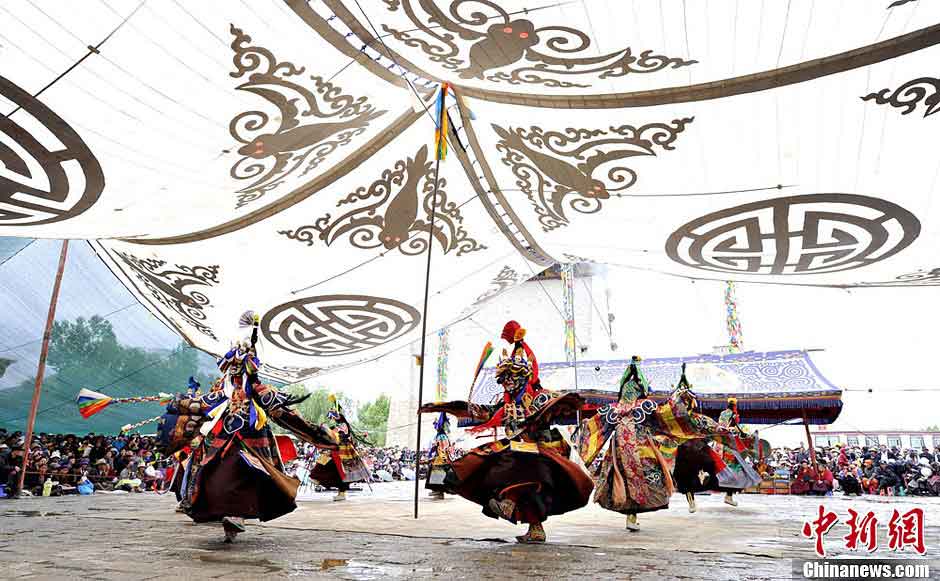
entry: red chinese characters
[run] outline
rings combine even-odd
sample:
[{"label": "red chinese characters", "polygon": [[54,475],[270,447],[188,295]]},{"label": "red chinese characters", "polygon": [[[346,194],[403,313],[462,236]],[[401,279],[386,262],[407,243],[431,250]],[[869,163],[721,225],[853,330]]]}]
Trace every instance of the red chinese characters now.
[{"label": "red chinese characters", "polygon": [[878,546],[876,525],[878,521],[873,512],[869,511],[859,522],[859,513],[852,509],[848,509],[850,517],[846,524],[850,527],[850,532],[844,537],[846,549],[853,550],[858,550],[860,542],[865,550],[870,553],[876,550]]},{"label": "red chinese characters", "polygon": [[820,505],[818,512],[818,518],[813,521],[804,523],[802,530],[803,536],[807,538],[815,538],[815,551],[818,556],[823,557],[826,555],[823,543],[823,538],[838,521],[838,518],[836,514],[825,510],[824,506]]},{"label": "red chinese characters", "polygon": [[923,555],[926,551],[924,540],[924,512],[922,508],[913,508],[902,515],[895,509],[888,524],[889,534],[889,549],[896,551],[901,551],[908,547],[912,548],[919,554]]}]

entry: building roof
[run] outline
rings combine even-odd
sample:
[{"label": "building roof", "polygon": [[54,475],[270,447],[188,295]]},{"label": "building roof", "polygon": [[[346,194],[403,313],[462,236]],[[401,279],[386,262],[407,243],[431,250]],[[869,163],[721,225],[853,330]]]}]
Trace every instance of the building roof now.
[{"label": "building roof", "polygon": [[[640,363],[655,399],[664,399],[672,390],[682,374],[682,365],[686,363],[686,374],[704,412],[714,415],[726,408],[728,397],[736,397],[742,422],[754,424],[774,424],[793,419],[803,419],[804,413],[809,424],[830,424],[837,418],[842,408],[841,391],[821,374],[804,349],[717,355],[706,354],[681,357],[646,358]],[[617,398],[620,377],[631,361],[625,359],[600,361],[558,362],[539,364],[542,387],[555,390],[576,390],[584,394],[589,403],[600,406]],[[493,368],[483,369],[474,389],[474,403],[490,404],[503,392],[496,382]]]}]

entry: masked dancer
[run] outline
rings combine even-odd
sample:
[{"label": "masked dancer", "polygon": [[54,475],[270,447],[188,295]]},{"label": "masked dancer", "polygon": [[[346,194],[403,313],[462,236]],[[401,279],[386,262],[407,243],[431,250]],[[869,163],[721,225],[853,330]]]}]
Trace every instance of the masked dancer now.
[{"label": "masked dancer", "polygon": [[451,491],[481,506],[483,515],[529,525],[527,532],[515,538],[521,543],[543,543],[547,539],[542,523],[550,516],[560,514],[586,506],[593,484],[580,466],[569,460],[570,446],[552,422],[560,416],[573,417],[583,404],[582,398],[576,393],[562,394],[543,389],[539,381],[538,364],[534,354],[524,340],[526,331],[514,320],[505,325],[501,337],[512,345],[511,353],[504,352],[496,368],[496,378],[503,395],[496,404],[484,405],[461,401],[423,405],[419,413],[446,412],[459,417],[468,417],[483,423],[472,430],[476,433],[503,428],[505,437],[473,449],[452,464],[452,472],[445,477],[444,484]]},{"label": "masked dancer", "polygon": [[257,356],[258,317],[250,311],[241,316],[240,326],[252,328],[250,339],[240,341],[217,362],[223,378],[217,387],[206,395],[177,397],[167,408],[158,428],[158,438],[169,454],[188,446],[192,452],[186,461],[181,483],[182,509],[195,523],[222,521],[226,542],[232,542],[237,534],[245,531],[244,520],[254,518],[267,521],[291,512],[296,508],[295,497],[300,481],[284,473],[284,461],[279,443],[271,430],[270,421],[288,430],[305,441],[326,449],[337,449],[337,443],[329,432],[305,421],[289,407],[305,399],[290,396],[260,382],[258,375],[261,363]]},{"label": "masked dancer", "polygon": [[352,428],[346,418],[341,405],[334,394],[330,394],[329,399],[331,408],[327,413],[327,418],[331,425],[330,430],[340,446],[336,449],[323,449],[317,458],[315,467],[310,472],[310,478],[325,487],[338,489],[333,501],[345,501],[351,483],[370,481],[370,473],[357,449],[357,444],[371,446],[367,439]]}]

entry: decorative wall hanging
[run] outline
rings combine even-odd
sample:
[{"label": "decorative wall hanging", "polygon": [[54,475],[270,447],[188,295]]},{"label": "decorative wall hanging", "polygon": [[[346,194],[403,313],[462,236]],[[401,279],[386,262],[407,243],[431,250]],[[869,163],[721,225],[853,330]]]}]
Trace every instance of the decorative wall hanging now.
[{"label": "decorative wall hanging", "polygon": [[219,282],[219,266],[187,266],[178,264],[169,269],[165,260],[140,258],[125,252],[116,251],[117,256],[133,271],[136,278],[141,281],[152,297],[161,304],[171,309],[181,316],[184,321],[206,336],[218,339],[206,322],[205,309],[210,306],[210,298],[203,292]]},{"label": "decorative wall hanging", "polygon": [[924,114],[925,118],[940,110],[940,78],[922,77],[907,82],[893,91],[888,88],[860,97],[865,101],[871,100],[880,105],[887,104],[897,108],[903,108],[902,115],[906,115],[914,111],[922,101],[925,107]]},{"label": "decorative wall hanging", "polygon": [[[563,25],[536,26],[531,20],[513,17],[500,3],[490,0],[453,0],[446,9],[428,0],[384,0],[390,12],[401,10],[414,25],[414,29],[402,30],[383,25],[384,31],[409,47],[421,49],[430,60],[458,73],[461,79],[481,79],[512,84],[536,84],[556,88],[590,87],[593,80],[624,76],[630,73],[653,73],[669,67],[678,68],[694,64],[699,61],[668,57],[644,50],[637,56],[630,47],[603,55],[597,55],[589,35],[579,30]],[[495,12],[494,16],[487,16],[480,8]],[[580,82],[561,80],[557,77],[575,78]],[[531,64],[519,66],[524,61]]]},{"label": "decorative wall hanging", "polygon": [[687,223],[671,234],[666,243],[666,252],[671,259],[681,264],[704,270],[745,274],[765,274],[776,275],[828,273],[860,268],[893,256],[911,244],[920,234],[920,223],[916,216],[896,204],[877,198],[850,194],[826,193],[769,199],[742,205],[711,213]]},{"label": "decorative wall hanging", "polygon": [[560,275],[562,286],[562,301],[565,325],[564,342],[566,362],[573,363],[577,361],[576,343],[574,288],[575,271],[573,263],[565,263],[560,266]]},{"label": "decorative wall hanging", "polygon": [[742,327],[739,316],[736,292],[736,287],[734,281],[726,281],[726,286],[724,294],[724,301],[726,312],[726,326],[729,338],[728,349],[728,353],[740,353],[744,347]]},{"label": "decorative wall hanging", "polygon": [[516,183],[532,203],[544,231],[550,231],[569,224],[567,208],[586,215],[601,211],[603,200],[609,199],[612,193],[623,191],[634,185],[638,178],[636,170],[617,163],[633,157],[657,156],[656,145],[663,150],[673,150],[676,138],[694,118],[674,119],[671,124],[652,123],[636,127],[632,125],[611,126],[607,129],[584,129],[568,128],[562,131],[547,130],[536,126],[528,128],[505,128],[492,124],[493,129],[500,138],[495,149],[503,153],[502,162],[511,169],[517,179]]},{"label": "decorative wall hanging", "polygon": [[[339,201],[336,206],[341,209],[352,208],[335,218],[327,213],[312,224],[278,232],[289,238],[313,246],[316,237],[331,247],[338,239],[348,235],[348,242],[356,248],[367,249],[383,247],[389,250],[397,249],[403,254],[410,256],[419,255],[427,250],[430,215],[434,201],[435,170],[433,162],[429,160],[429,148],[425,145],[420,148],[414,156],[396,162],[393,168],[384,170],[380,178],[367,187],[361,187]],[[463,217],[455,202],[449,201],[446,191],[446,180],[442,178],[438,190],[433,236],[445,254],[456,250],[456,256],[487,248],[468,235],[463,226]]]},{"label": "decorative wall hanging", "polygon": [[27,92],[0,75],[0,96],[17,106],[11,113],[0,116],[0,226],[33,226],[58,222],[72,218],[88,210],[98,199],[105,186],[104,176],[100,164],[81,138],[68,123]]},{"label": "decorative wall hanging", "polygon": [[240,208],[280,186],[287,178],[295,174],[302,176],[315,169],[337,148],[349,145],[355,137],[364,133],[370,123],[387,112],[378,110],[364,97],[354,97],[344,93],[342,89],[317,75],[308,77],[314,83],[309,88],[301,83],[307,80],[301,76],[306,69],[285,61],[278,61],[269,49],[250,45],[252,38],[232,24],[231,32],[234,36],[231,47],[234,51],[233,62],[237,70],[229,74],[234,78],[248,78],[235,89],[252,93],[262,98],[279,111],[273,118],[262,109],[241,112],[230,121],[230,133],[241,145],[236,152],[241,156],[230,169],[231,178],[251,182],[240,190],[236,207]]},{"label": "decorative wall hanging", "polygon": [[438,354],[436,371],[437,373],[437,380],[435,392],[435,402],[442,402],[446,400],[447,396],[447,381],[448,375],[447,371],[449,351],[449,327],[444,327],[438,331]]},{"label": "decorative wall hanging", "polygon": [[415,328],[421,320],[420,312],[406,303],[392,299],[361,295],[324,295],[293,300],[273,308],[264,315],[260,326],[264,336],[279,348],[302,355],[329,357],[347,355],[374,348],[403,335]]}]

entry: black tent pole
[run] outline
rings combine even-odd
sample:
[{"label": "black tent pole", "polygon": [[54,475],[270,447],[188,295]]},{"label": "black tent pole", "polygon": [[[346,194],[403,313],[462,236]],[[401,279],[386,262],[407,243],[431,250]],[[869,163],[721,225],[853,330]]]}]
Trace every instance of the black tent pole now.
[{"label": "black tent pole", "polygon": [[[435,163],[434,177],[435,181],[428,231],[428,240],[424,299],[423,303],[421,341],[419,365],[418,410],[423,405],[424,367],[426,350],[427,316],[429,293],[429,284],[431,268],[431,262],[437,204],[440,179],[439,174],[440,160],[438,156]],[[421,452],[421,441],[422,416],[418,412],[417,439],[415,450],[415,481],[414,504],[414,518],[418,519],[419,475]]]}]

